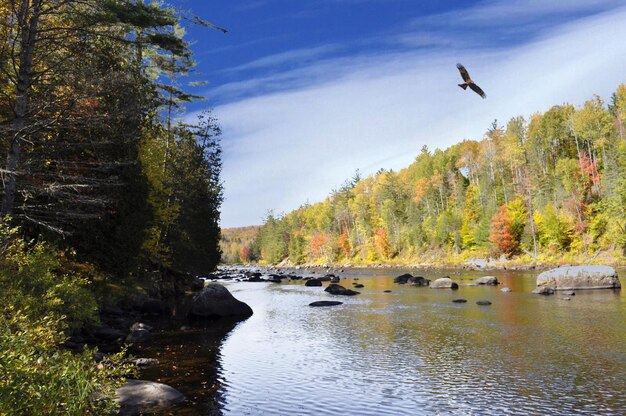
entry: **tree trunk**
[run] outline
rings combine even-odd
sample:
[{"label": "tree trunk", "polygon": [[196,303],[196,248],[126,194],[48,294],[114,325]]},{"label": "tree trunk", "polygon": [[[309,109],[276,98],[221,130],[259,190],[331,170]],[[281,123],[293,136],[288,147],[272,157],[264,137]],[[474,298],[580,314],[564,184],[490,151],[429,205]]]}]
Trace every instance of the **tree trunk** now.
[{"label": "tree trunk", "polygon": [[12,136],[10,137],[6,162],[6,169],[8,173],[0,212],[1,216],[13,214],[17,186],[17,176],[20,163],[22,137],[25,133],[26,120],[29,110],[29,90],[31,86],[34,48],[36,40],[38,24],[41,10],[41,0],[33,0],[31,11],[28,0],[23,0],[20,6],[18,20],[21,33],[19,60],[17,71],[16,97],[14,107],[14,117],[11,128]]}]

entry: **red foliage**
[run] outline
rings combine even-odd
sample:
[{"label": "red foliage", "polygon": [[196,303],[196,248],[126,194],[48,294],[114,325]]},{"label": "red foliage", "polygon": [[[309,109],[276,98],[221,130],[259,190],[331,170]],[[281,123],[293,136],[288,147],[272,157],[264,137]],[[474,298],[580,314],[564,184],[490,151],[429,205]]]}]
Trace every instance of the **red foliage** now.
[{"label": "red foliage", "polygon": [[246,262],[246,263],[250,261],[250,254],[251,250],[249,246],[250,245],[242,245],[239,251],[240,258],[242,262]]},{"label": "red foliage", "polygon": [[490,239],[502,252],[506,257],[510,257],[518,251],[520,243],[514,234],[512,225],[512,221],[506,205],[502,205],[499,210],[492,219],[491,224],[491,232]]}]

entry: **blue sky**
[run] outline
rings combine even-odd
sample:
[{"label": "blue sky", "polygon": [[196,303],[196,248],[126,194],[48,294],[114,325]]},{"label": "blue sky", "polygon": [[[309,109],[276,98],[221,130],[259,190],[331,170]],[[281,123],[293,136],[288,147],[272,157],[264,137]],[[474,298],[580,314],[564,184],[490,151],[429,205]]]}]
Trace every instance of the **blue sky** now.
[{"label": "blue sky", "polygon": [[[223,129],[225,203],[222,208],[222,227],[260,224],[268,211],[287,212],[307,202],[318,202],[358,170],[367,176],[381,168],[397,170],[410,164],[423,146],[443,148],[465,139],[480,139],[495,118],[502,124],[512,117],[547,110],[550,106],[566,102],[579,105],[596,93],[607,100],[618,85],[626,81],[626,3],[622,0],[575,0],[550,2],[545,0],[433,1],[397,0],[259,0],[239,1],[176,0],[171,3],[230,30],[227,34],[196,27],[188,30],[198,64],[193,80],[204,80],[208,83],[193,90],[208,99],[188,106],[186,118],[206,107],[212,107]],[[454,64],[461,61],[489,97],[485,100],[456,86],[461,80]]]}]

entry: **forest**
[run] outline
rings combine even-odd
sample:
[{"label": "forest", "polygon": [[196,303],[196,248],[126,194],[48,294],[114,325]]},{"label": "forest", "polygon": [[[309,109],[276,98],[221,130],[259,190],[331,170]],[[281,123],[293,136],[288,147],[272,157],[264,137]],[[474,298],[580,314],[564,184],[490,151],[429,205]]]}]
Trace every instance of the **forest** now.
[{"label": "forest", "polygon": [[458,264],[473,258],[502,258],[524,263],[539,261],[551,263],[623,262],[626,248],[626,85],[621,84],[607,103],[596,95],[578,107],[568,104],[556,105],[546,111],[512,118],[503,126],[495,120],[480,140],[465,140],[444,150],[423,147],[411,165],[398,171],[380,169],[375,175],[363,178],[358,172],[321,202],[304,206],[280,216],[270,212],[253,239],[226,240],[222,242],[226,261],[294,264]]},{"label": "forest", "polygon": [[[71,334],[87,326],[98,326],[98,309],[117,296],[132,296],[135,286],[172,279],[185,273],[208,273],[219,263],[219,209],[222,201],[220,127],[209,110],[192,120],[180,119],[185,103],[202,98],[189,94],[185,79],[195,64],[185,34],[185,25],[201,25],[213,34],[215,26],[199,17],[178,11],[163,3],[119,0],[1,0],[0,5],[0,161],[0,291],[0,414],[107,414],[113,402],[94,398],[109,398],[130,369],[122,364],[94,366],[95,349],[76,355],[60,347]],[[109,359],[111,364],[123,359],[123,354]]]}]

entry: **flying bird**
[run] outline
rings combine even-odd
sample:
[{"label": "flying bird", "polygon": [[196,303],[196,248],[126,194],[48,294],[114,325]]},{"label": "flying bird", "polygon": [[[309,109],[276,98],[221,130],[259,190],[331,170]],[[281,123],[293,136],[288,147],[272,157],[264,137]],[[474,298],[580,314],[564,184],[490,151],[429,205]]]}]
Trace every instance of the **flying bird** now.
[{"label": "flying bird", "polygon": [[463,79],[464,83],[458,85],[465,90],[468,86],[475,92],[479,95],[484,99],[486,98],[486,94],[484,92],[479,86],[474,83],[470,77],[468,72],[462,64],[457,63],[457,67]]}]

